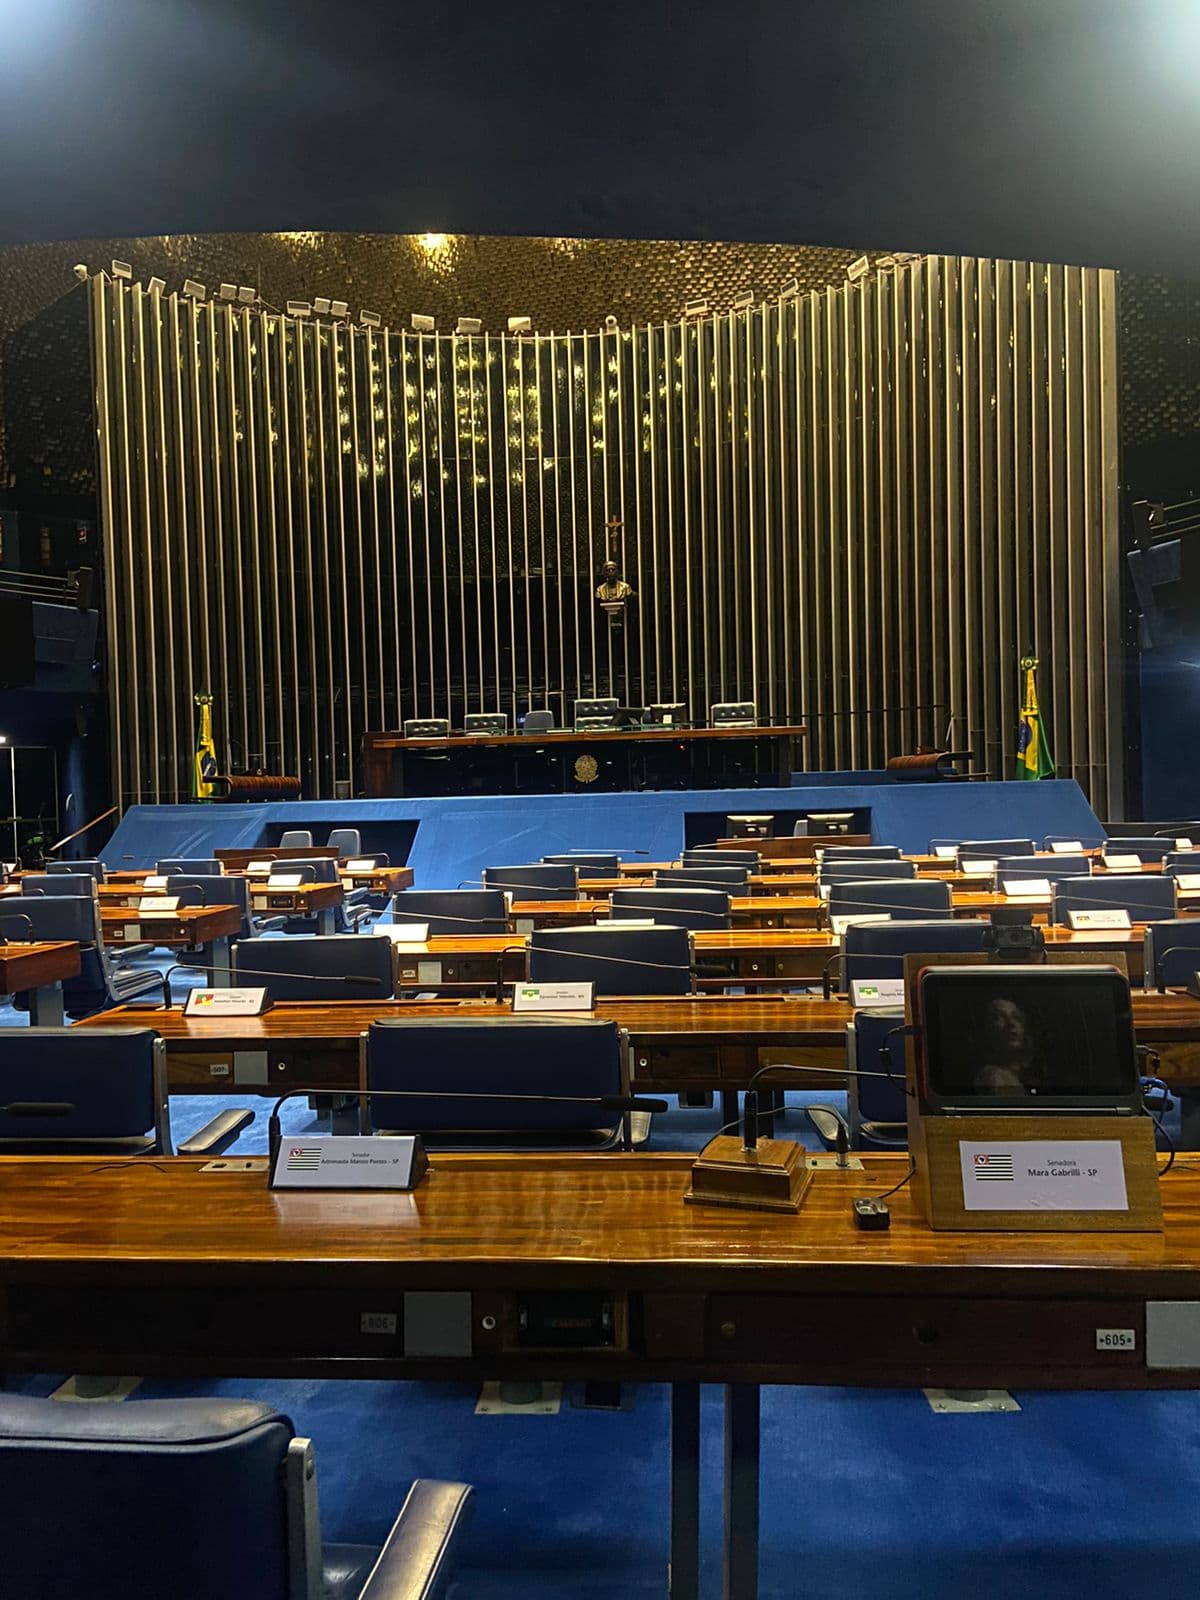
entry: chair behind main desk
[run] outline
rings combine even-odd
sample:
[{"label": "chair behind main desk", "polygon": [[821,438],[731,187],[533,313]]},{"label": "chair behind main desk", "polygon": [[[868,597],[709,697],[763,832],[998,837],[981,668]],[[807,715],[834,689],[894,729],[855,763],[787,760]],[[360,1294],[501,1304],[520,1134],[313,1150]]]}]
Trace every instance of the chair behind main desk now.
[{"label": "chair behind main desk", "polygon": [[[613,1148],[621,1139],[623,1115],[596,1107],[536,1103],[536,1096],[619,1096],[628,1093],[628,1040],[616,1023],[592,1018],[496,1018],[490,1019],[412,1019],[371,1023],[363,1044],[361,1076],[366,1092],[367,1121],[371,1130],[416,1133],[443,1144],[512,1148]],[[534,1100],[455,1100],[454,1094],[530,1096]],[[404,1090],[417,1098],[391,1098],[372,1094],[372,1090]]]},{"label": "chair behind main desk", "polygon": [[949,917],[952,909],[952,892],[949,884],[936,879],[914,880],[883,878],[831,883],[827,905],[830,918],[851,915],[886,915],[898,919],[926,919],[941,915]]},{"label": "chair behind main desk", "polygon": [[872,981],[903,977],[904,956],[911,953],[982,952],[991,940],[991,923],[978,918],[947,918],[936,919],[905,919],[873,924],[853,924],[847,927],[843,939],[842,968],[843,987],[849,992],[852,981]]},{"label": "chair behind main desk", "polygon": [[649,889],[615,889],[610,898],[610,912],[613,919],[648,917],[657,925],[678,927],[695,931],[728,928],[731,923],[731,903],[729,894],[719,890],[664,887]]},{"label": "chair behind main desk", "polygon": [[1093,911],[1126,910],[1132,923],[1145,923],[1174,919],[1177,909],[1177,886],[1174,878],[1169,875],[1103,873],[1087,878],[1074,878],[1055,885],[1051,919],[1056,924],[1067,924],[1070,911]]},{"label": "chair behind main desk", "polygon": [[9,1394],[0,1396],[0,1499],[10,1531],[4,1561],[4,1593],[17,1600],[80,1600],[118,1594],[126,1600],[292,1600],[367,1600],[371,1596],[434,1600],[441,1596],[470,1511],[472,1492],[465,1484],[415,1481],[381,1551],[377,1547],[321,1546],[315,1462],[311,1440],[297,1436],[290,1420],[265,1403],[225,1398],[73,1403]]},{"label": "chair behind main desk", "polygon": [[284,830],[281,834],[278,848],[285,849],[311,849],[314,844],[314,837],[311,830],[296,829]]},{"label": "chair behind main desk", "polygon": [[692,992],[693,951],[690,931],[680,927],[626,928],[601,926],[536,930],[528,936],[527,974],[529,982],[593,982],[595,994],[613,996],[683,995]]},{"label": "chair behind main desk", "polygon": [[314,1001],[332,1003],[336,1001],[390,999],[395,995],[395,955],[391,940],[372,934],[360,935],[294,935],[283,938],[234,942],[231,951],[234,981],[243,973],[249,986],[266,986],[273,1001]]},{"label": "chair behind main desk", "polygon": [[508,917],[503,891],[499,889],[407,890],[397,891],[392,900],[392,914],[394,923],[427,923],[430,936],[465,935],[494,935],[507,933]]},{"label": "chair behind main desk", "polygon": [[1163,920],[1147,925],[1145,935],[1145,980],[1147,987],[1165,988],[1187,986],[1200,968],[1200,916],[1179,919]]},{"label": "chair behind main desk", "polygon": [[578,898],[578,867],[573,865],[539,863],[510,866],[491,866],[484,868],[482,876],[483,887],[510,893],[514,901],[573,900]]},{"label": "chair behind main desk", "polygon": [[[32,1028],[8,1030],[0,1056],[0,1155],[172,1155],[173,1151],[167,1085],[164,1042],[150,1028],[118,1027],[89,1029]],[[218,1155],[254,1117],[242,1111],[218,1116],[181,1148],[181,1153]]]}]

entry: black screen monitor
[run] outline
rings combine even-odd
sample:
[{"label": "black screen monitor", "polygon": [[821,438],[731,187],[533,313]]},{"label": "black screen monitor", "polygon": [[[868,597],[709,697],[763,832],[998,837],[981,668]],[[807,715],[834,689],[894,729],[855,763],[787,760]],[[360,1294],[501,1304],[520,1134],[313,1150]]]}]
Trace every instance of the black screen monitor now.
[{"label": "black screen monitor", "polygon": [[1141,1112],[1142,1104],[1128,980],[1113,968],[1100,966],[932,966],[919,972],[915,993],[917,1088],[925,1108],[931,1112],[1038,1111]]}]

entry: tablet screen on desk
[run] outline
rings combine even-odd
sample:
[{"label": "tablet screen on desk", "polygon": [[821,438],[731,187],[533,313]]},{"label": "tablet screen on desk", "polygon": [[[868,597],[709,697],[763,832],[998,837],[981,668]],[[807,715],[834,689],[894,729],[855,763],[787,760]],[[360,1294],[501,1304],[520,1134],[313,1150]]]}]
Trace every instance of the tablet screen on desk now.
[{"label": "tablet screen on desk", "polygon": [[1107,967],[1053,966],[1007,967],[947,966],[926,968],[918,978],[918,1058],[923,1094],[930,1109],[1036,1109],[1072,1106],[1090,1110],[1140,1110],[1141,1099],[1128,983],[1121,974]]}]

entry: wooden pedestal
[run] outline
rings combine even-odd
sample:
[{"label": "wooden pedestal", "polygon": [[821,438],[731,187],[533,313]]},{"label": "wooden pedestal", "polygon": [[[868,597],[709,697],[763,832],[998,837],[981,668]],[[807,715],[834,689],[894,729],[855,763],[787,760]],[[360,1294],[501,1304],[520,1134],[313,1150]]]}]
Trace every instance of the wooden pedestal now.
[{"label": "wooden pedestal", "polygon": [[684,1197],[686,1203],[791,1212],[797,1211],[814,1174],[807,1166],[807,1151],[797,1142],[761,1138],[752,1152],[744,1149],[740,1137],[718,1135],[705,1147],[692,1167],[690,1186]]},{"label": "wooden pedestal", "polygon": [[[1149,1117],[1080,1115],[924,1116],[910,1099],[909,1142],[915,1170],[912,1182],[917,1207],[934,1230],[1041,1232],[1109,1231],[1149,1232],[1163,1229],[1153,1125]],[[968,1211],[964,1204],[960,1141],[1019,1145],[1024,1141],[1058,1141],[1101,1140],[1121,1143],[1128,1208],[1124,1211]]]}]

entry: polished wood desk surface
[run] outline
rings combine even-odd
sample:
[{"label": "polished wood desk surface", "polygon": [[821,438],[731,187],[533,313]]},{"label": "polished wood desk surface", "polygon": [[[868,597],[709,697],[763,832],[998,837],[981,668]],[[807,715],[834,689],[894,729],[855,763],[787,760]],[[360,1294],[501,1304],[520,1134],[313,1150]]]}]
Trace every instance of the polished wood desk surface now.
[{"label": "polished wood desk surface", "polygon": [[71,941],[21,942],[11,940],[0,947],[0,993],[9,994],[42,987],[78,975],[81,967],[80,944]]},{"label": "polished wood desk surface", "polygon": [[453,744],[456,748],[487,747],[517,747],[529,749],[553,743],[660,742],[694,742],[700,740],[739,740],[769,738],[785,739],[803,737],[808,730],[802,725],[766,727],[746,725],[714,728],[642,727],[577,731],[559,728],[533,734],[473,735],[455,733],[439,738],[405,738],[401,732],[369,732],[363,735],[363,751],[441,749]]},{"label": "polished wood desk surface", "polygon": [[236,906],[181,907],[169,915],[139,914],[135,908],[101,906],[101,919],[105,942],[149,943],[160,946],[181,945],[192,947],[215,939],[238,935],[241,929],[242,912]]},{"label": "polished wood desk surface", "polygon": [[345,889],[342,883],[304,883],[289,887],[272,887],[266,879],[250,879],[250,898],[255,909],[287,909],[293,906],[302,913],[314,912],[343,904],[345,900]]}]

